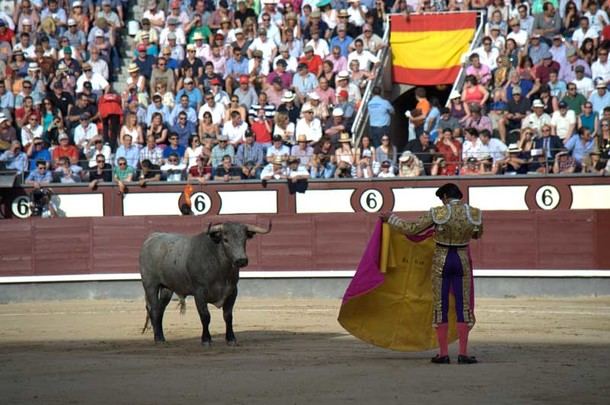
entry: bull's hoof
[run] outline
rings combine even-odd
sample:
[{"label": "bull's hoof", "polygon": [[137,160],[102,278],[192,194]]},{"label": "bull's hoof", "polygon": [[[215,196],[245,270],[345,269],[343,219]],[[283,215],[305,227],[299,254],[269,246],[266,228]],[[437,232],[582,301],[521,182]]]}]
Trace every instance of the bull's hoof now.
[{"label": "bull's hoof", "polygon": [[238,340],[227,340],[226,342],[227,346],[237,346],[239,345],[237,341]]},{"label": "bull's hoof", "polygon": [[162,339],[155,339],[155,344],[165,344],[167,343],[165,339],[164,338]]},{"label": "bull's hoof", "polygon": [[212,344],[211,340],[204,340],[206,341],[202,341],[201,344],[204,347],[211,347],[212,345]]}]

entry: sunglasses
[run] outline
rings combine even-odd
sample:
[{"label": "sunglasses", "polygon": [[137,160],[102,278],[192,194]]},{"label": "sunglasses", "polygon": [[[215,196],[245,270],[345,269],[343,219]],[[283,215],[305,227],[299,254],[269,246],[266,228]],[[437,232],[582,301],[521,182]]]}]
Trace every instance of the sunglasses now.
[{"label": "sunglasses", "polygon": [[126,163],[124,162],[119,162],[118,165],[121,166],[126,166]]},{"label": "sunglasses", "polygon": [[105,163],[105,160],[98,160],[95,162],[100,163]]}]

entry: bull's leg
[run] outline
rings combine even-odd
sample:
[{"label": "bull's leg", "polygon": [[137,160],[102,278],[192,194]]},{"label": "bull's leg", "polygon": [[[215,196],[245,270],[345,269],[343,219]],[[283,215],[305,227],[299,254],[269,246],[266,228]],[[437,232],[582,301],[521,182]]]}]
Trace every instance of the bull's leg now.
[{"label": "bull's leg", "polygon": [[145,293],[147,305],[147,308],[153,329],[154,333],[154,338],[155,342],[164,342],[165,340],[162,327],[162,323],[163,311],[159,297],[159,286],[145,286]]},{"label": "bull's leg", "polygon": [[197,291],[194,295],[196,305],[200,318],[202,324],[203,330],[201,338],[202,345],[206,346],[210,346],[212,342],[211,336],[209,330],[209,326],[211,318],[210,313],[208,309],[204,294],[202,291]]},{"label": "bull's leg", "polygon": [[226,326],[226,341],[228,345],[233,346],[237,345],[237,341],[233,329],[233,316],[232,314],[238,291],[236,286],[234,291],[225,301],[223,308],[223,316]]}]

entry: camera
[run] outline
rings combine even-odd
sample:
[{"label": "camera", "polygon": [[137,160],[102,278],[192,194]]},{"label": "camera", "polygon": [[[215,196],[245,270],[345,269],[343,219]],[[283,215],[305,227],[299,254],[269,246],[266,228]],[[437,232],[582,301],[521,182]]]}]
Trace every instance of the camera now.
[{"label": "camera", "polygon": [[31,196],[31,201],[30,205],[32,214],[30,215],[38,217],[42,216],[45,207],[49,204],[52,193],[50,190],[42,188],[43,189],[36,189],[32,191]]}]

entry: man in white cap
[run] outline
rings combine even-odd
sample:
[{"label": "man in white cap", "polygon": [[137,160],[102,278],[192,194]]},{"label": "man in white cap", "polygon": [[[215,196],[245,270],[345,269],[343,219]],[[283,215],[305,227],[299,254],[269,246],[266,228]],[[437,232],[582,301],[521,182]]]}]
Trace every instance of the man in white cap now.
[{"label": "man in white cap", "polygon": [[358,103],[361,99],[361,93],[359,87],[352,83],[350,83],[350,75],[348,71],[342,71],[337,74],[336,79],[336,93],[337,95],[343,90],[347,91],[348,95],[348,100],[353,103]]},{"label": "man in white cap", "polygon": [[328,107],[325,104],[321,103],[321,99],[318,93],[313,91],[308,93],[307,100],[311,105],[313,109],[314,113],[314,117],[318,118],[321,122],[325,122],[329,115]]},{"label": "man in white cap", "polygon": [[340,134],[348,130],[347,126],[345,124],[343,114],[345,113],[341,107],[334,107],[332,113],[332,117],[326,125],[325,124],[324,135],[332,140],[334,145],[336,143]]},{"label": "man in white cap", "polygon": [[528,115],[522,122],[522,128],[530,128],[534,130],[539,134],[541,133],[541,128],[545,125],[551,126],[551,118],[548,114],[544,112],[544,104],[541,100],[537,99],[532,102],[532,108],[533,112]]},{"label": "man in white cap", "polygon": [[77,22],[71,17],[68,21],[68,30],[64,32],[63,36],[68,38],[70,46],[78,50],[82,55],[86,50],[87,40],[86,36],[84,32],[78,28]]},{"label": "man in white cap", "polygon": [[314,142],[314,143],[319,141],[322,135],[322,131],[320,121],[319,119],[314,117],[314,110],[310,103],[305,103],[301,109],[301,113],[302,117],[297,121],[295,133],[298,134],[302,134],[306,135],[308,141]]},{"label": "man in white cap", "polygon": [[600,119],[604,109],[610,105],[610,94],[608,91],[608,84],[600,79],[596,85],[596,91],[592,92],[588,100],[591,104],[594,113],[599,115]]}]

